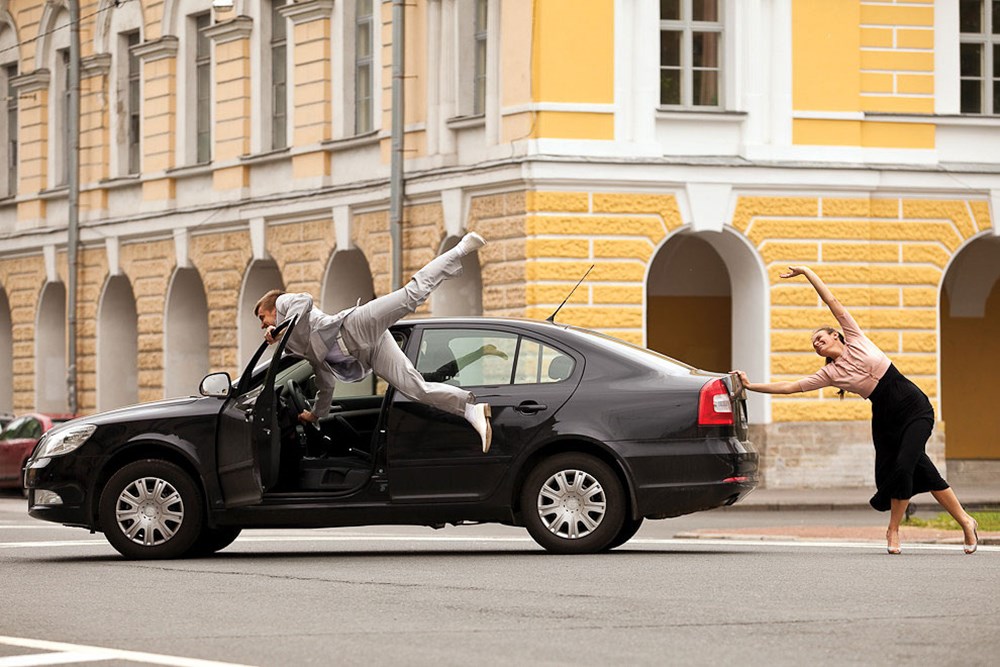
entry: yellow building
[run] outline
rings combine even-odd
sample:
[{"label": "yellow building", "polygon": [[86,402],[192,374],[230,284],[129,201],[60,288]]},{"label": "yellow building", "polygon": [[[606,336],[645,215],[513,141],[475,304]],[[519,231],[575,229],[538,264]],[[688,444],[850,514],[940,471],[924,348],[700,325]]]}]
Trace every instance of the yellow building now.
[{"label": "yellow building", "polygon": [[[807,285],[777,278],[787,264],[808,263],[827,281],[873,339],[932,399],[940,421],[929,449],[953,482],[993,480],[1000,471],[1000,413],[993,405],[1000,360],[1000,226],[993,211],[1000,200],[1000,73],[993,72],[993,3],[914,0],[412,0],[406,3],[404,275],[472,229],[491,241],[461,280],[433,297],[429,312],[546,317],[592,264],[597,267],[559,315],[561,321],[599,329],[717,372],[740,366],[756,380],[801,378],[822,363],[809,348],[810,331],[833,320]],[[389,290],[392,263],[389,224],[392,4],[377,0],[237,1],[233,11],[214,11],[210,0],[98,0],[82,6],[81,229],[77,344],[80,408],[86,412],[191,392],[208,370],[236,371],[260,339],[251,304],[271,287],[310,291],[327,311]],[[5,170],[0,183],[0,411],[66,410],[67,240],[66,105],[69,29],[64,0],[0,0],[0,150]],[[784,397],[753,396],[749,408],[769,487],[864,485],[872,478],[868,402],[824,391]]]}]

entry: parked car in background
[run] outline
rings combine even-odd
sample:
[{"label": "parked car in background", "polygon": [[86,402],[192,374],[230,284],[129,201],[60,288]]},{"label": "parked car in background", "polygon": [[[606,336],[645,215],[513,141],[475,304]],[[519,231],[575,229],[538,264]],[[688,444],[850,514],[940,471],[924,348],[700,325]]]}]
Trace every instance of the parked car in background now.
[{"label": "parked car in background", "polygon": [[56,425],[64,423],[72,419],[72,415],[30,413],[16,418],[5,425],[0,433],[0,488],[22,488],[24,465],[41,436]]},{"label": "parked car in background", "polygon": [[492,406],[493,443],[488,455],[482,452],[478,434],[463,420],[412,400],[382,384],[367,396],[334,393],[331,412],[314,427],[301,425],[296,418],[316,392],[310,363],[282,354],[288,334],[277,344],[272,361],[257,364],[268,345],[263,343],[236,383],[225,373],[210,374],[201,382],[201,396],[138,405],[75,420],[46,434],[25,467],[31,517],[103,532],[114,548],[129,558],[168,558],[211,554],[232,543],[243,529],[405,524],[440,527],[446,524],[493,522],[523,526],[542,547],[556,553],[595,553],[627,543],[645,519],[661,519],[736,503],[757,485],[758,456],[748,439],[745,397],[738,376],[705,372],[651,351],[584,329],[537,321],[472,317],[402,320],[390,332],[424,378],[467,388]]}]

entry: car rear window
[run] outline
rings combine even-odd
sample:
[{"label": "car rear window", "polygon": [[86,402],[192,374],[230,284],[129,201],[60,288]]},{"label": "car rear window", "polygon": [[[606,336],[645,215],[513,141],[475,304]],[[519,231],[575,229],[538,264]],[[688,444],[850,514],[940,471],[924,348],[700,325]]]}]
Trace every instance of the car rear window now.
[{"label": "car rear window", "polygon": [[651,366],[669,375],[680,376],[690,375],[699,372],[696,368],[655,351],[640,347],[623,340],[598,332],[568,326],[566,330],[586,337],[589,341],[613,354],[623,356],[635,362],[645,366]]}]

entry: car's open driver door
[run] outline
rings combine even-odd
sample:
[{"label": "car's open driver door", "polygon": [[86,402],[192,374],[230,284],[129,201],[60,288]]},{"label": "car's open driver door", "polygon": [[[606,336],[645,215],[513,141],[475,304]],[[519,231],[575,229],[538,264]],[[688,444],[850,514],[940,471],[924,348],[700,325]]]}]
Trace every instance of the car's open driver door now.
[{"label": "car's open driver door", "polygon": [[[277,396],[275,390],[275,377],[280,366],[279,362],[297,318],[282,323],[275,331],[285,330],[270,363],[262,385],[254,385],[253,372],[268,344],[263,343],[248,364],[237,387],[225,404],[220,415],[217,448],[218,475],[226,508],[252,505],[261,502],[265,490],[274,485],[278,478],[280,457],[280,430],[277,419]],[[260,386],[260,392],[253,391]]]}]

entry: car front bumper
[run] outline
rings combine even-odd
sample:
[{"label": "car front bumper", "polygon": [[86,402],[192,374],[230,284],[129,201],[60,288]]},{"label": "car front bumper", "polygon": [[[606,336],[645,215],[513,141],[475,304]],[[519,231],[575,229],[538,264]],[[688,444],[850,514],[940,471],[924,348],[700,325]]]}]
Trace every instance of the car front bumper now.
[{"label": "car front bumper", "polygon": [[[24,486],[28,491],[28,512],[33,518],[71,526],[93,528],[93,519],[87,500],[87,492],[81,477],[75,474],[81,467],[80,457],[55,457],[50,459],[30,460],[24,471]],[[47,491],[58,496],[58,502],[49,501],[44,503],[38,502],[42,491]]]}]

